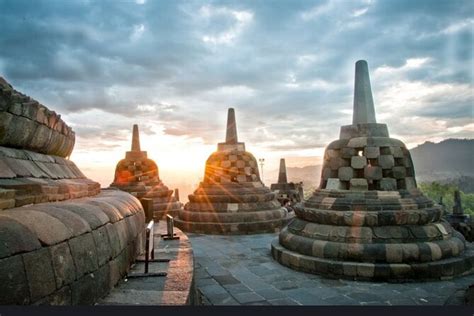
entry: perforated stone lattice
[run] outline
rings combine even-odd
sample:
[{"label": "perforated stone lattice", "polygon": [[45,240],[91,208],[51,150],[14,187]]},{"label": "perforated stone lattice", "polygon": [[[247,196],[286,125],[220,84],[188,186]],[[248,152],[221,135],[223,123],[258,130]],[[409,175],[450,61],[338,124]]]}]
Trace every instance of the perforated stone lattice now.
[{"label": "perforated stone lattice", "polygon": [[145,184],[149,184],[159,182],[158,177],[158,168],[155,162],[149,159],[143,158],[142,159],[132,160],[124,159],[119,162],[116,169],[115,182],[119,184],[121,183],[142,182]]},{"label": "perforated stone lattice", "polygon": [[236,151],[229,152],[214,152],[209,158],[206,163],[205,176],[204,181],[212,183],[227,183],[236,182],[240,183],[247,182],[253,182],[260,181],[260,177],[256,160],[252,154],[248,152]]},{"label": "perforated stone lattice", "polygon": [[389,138],[378,138],[377,141],[381,145],[368,145],[367,141],[373,141],[375,138],[366,138],[360,137],[356,143],[352,140],[339,140],[329,145],[325,153],[321,181],[321,188],[326,189],[359,190],[381,190],[385,191],[406,189],[410,190],[416,187],[414,167],[410,154],[406,147],[394,144],[399,141]]}]

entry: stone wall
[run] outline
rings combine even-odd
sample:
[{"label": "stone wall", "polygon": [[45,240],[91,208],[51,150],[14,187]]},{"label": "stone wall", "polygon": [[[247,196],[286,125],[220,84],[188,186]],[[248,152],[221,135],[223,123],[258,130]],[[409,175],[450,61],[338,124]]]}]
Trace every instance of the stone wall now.
[{"label": "stone wall", "polygon": [[55,203],[39,204],[5,210],[0,212],[0,294],[0,305],[27,304],[72,305],[84,305],[93,304],[100,298],[106,295],[128,271],[130,264],[143,249],[144,213],[139,201],[129,194],[119,191],[107,190],[92,198],[84,198]]},{"label": "stone wall", "polygon": [[26,149],[41,153],[64,157],[69,156],[73,150],[75,139],[75,134],[69,126],[61,119],[59,114],[49,109],[35,100],[17,91],[0,76],[0,146],[19,148]]},{"label": "stone wall", "polygon": [[7,208],[17,207],[29,204],[58,201],[95,195],[100,192],[100,184],[91,180],[86,178],[73,162],[67,159],[57,156],[41,154],[26,150],[10,148],[0,146],[0,210]]}]

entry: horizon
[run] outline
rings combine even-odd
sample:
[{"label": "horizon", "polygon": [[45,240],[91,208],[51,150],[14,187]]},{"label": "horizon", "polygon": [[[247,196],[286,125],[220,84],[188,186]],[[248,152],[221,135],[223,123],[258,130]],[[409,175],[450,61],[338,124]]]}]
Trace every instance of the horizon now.
[{"label": "horizon", "polygon": [[278,1],[271,6],[251,1],[213,1],[209,2],[151,1],[142,0],[121,2],[55,1],[1,1],[0,26],[3,31],[0,37],[0,56],[0,74],[17,89],[57,112],[76,133],[76,143],[71,158],[87,176],[106,187],[113,181],[115,166],[129,148],[133,123],[139,125],[143,150],[158,164],[161,180],[172,189],[175,184],[196,187],[203,175],[206,159],[224,139],[226,108],[235,107],[239,139],[257,159],[264,158],[264,182],[269,185],[269,171],[278,170],[279,158],[285,158],[288,168],[320,164],[325,147],[338,137],[340,126],[351,124],[355,62],[361,58],[368,61],[377,121],[388,125],[391,137],[401,139],[410,149],[427,141],[436,143],[449,138],[472,138],[474,127],[472,120],[474,97],[473,19],[474,5],[471,1],[292,1]]}]

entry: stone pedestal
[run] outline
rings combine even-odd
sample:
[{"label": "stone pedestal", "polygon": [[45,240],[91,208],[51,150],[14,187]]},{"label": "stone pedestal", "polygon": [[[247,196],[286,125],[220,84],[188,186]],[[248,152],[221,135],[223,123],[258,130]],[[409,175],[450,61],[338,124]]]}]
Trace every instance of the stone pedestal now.
[{"label": "stone pedestal", "polygon": [[426,197],[417,189],[414,166],[409,152],[403,142],[389,137],[387,125],[376,123],[370,87],[367,70],[358,72],[368,64],[359,61],[356,65],[356,80],[363,80],[356,84],[353,125],[341,127],[340,138],[328,145],[325,152],[320,186],[311,197],[295,207],[296,219],[289,224],[272,243],[272,256],[280,263],[296,270],[337,278],[400,281],[414,279],[444,279],[472,272],[474,265],[474,249],[466,243],[464,237],[443,220],[441,207]]},{"label": "stone pedestal", "polygon": [[175,219],[176,226],[185,231],[190,232],[210,234],[239,234],[270,233],[278,231],[292,218],[288,211],[280,206],[275,194],[262,183],[260,179],[256,160],[252,154],[246,151],[244,143],[237,142],[237,134],[234,110],[229,108],[226,142],[218,144],[218,150],[209,157],[206,163],[204,179],[194,193],[189,196],[189,201],[179,213],[179,218]]}]

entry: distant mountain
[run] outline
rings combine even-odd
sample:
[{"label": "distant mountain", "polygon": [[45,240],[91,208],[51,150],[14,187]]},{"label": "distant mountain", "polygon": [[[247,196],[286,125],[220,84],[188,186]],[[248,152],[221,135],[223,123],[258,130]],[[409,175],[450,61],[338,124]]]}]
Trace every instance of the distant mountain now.
[{"label": "distant mountain", "polygon": [[415,168],[416,176],[419,181],[436,181],[446,179],[454,179],[462,176],[466,176],[470,177],[474,176],[474,139],[447,139],[438,143],[426,142],[410,150]]}]

